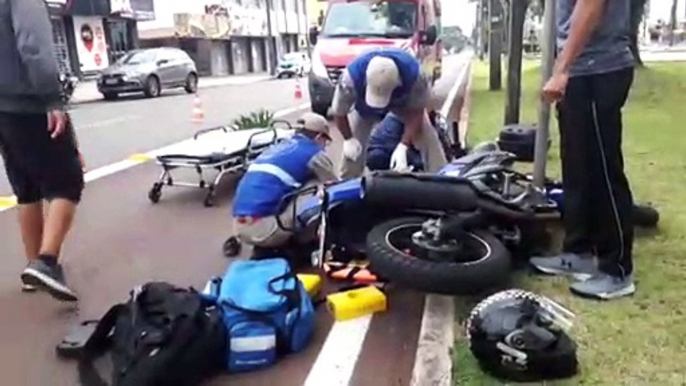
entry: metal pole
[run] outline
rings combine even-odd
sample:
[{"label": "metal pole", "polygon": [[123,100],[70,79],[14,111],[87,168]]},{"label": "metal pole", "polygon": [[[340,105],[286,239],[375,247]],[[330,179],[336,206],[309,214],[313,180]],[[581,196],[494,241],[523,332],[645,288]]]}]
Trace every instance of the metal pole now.
[{"label": "metal pole", "polygon": [[[536,187],[541,188],[544,186],[546,165],[548,150],[550,114],[550,105],[544,102],[541,97],[540,101],[537,132],[536,139],[533,178],[533,182]],[[555,14],[556,0],[545,0],[543,40],[542,51],[541,84],[541,90],[552,74],[552,70],[554,65],[556,45],[556,18]]]},{"label": "metal pole", "polygon": [[312,50],[311,43],[309,37],[309,12],[308,12],[306,0],[302,0],[302,5],[303,13],[305,17],[305,39],[308,56],[310,56],[311,58]]},{"label": "metal pole", "polygon": [[280,18],[280,12],[279,12],[282,8],[282,0],[276,0],[276,3],[279,4],[279,7],[274,6],[275,15],[276,19],[275,23],[276,31],[276,35],[275,39],[276,43],[276,52],[275,63],[278,63],[278,58],[282,56],[283,52],[282,41],[282,37],[279,20]]},{"label": "metal pole", "polygon": [[274,39],[271,20],[271,16],[272,0],[266,0],[267,23],[268,35],[268,39],[269,69],[270,75],[274,76],[276,73],[276,56],[273,38]]}]

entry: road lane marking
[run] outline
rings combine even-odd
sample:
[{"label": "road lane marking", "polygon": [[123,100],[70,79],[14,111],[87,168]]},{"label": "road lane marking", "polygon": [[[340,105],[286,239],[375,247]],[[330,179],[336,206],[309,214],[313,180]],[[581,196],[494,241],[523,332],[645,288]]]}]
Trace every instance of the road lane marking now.
[{"label": "road lane marking", "polygon": [[15,196],[10,196],[6,197],[0,197],[0,211],[6,210],[11,208],[17,205],[17,201]]},{"label": "road lane marking", "polygon": [[[178,146],[182,146],[192,141],[192,139],[189,139],[144,153],[140,153],[132,155],[124,160],[89,171],[85,174],[85,182],[88,183],[144,163],[154,159],[159,155],[167,153],[170,150]],[[274,113],[274,118],[281,118],[309,107],[310,103],[304,103],[296,106],[280,110]],[[16,196],[9,196],[7,197],[0,197],[0,212],[8,210],[16,206]]]},{"label": "road lane marking", "polygon": [[148,154],[140,153],[139,154],[135,154],[129,157],[128,160],[135,162],[146,162],[152,160],[152,159]]},{"label": "road lane marking", "polygon": [[76,130],[87,129],[91,129],[100,127],[109,126],[117,124],[126,122],[130,120],[135,120],[141,117],[137,115],[129,115],[120,117],[102,120],[86,124],[80,124]]},{"label": "road lane marking", "polygon": [[469,59],[470,60],[473,54],[469,53],[465,55],[464,54],[465,58],[461,58],[466,62],[461,70],[455,83],[451,89],[441,110],[442,115],[447,118],[453,103],[466,76],[470,67]]},{"label": "road lane marking", "polygon": [[[454,324],[455,320],[454,301],[453,297],[428,294],[425,298],[424,309],[410,385],[415,386],[433,385],[438,386],[450,386],[452,382],[452,366],[454,338]],[[461,87],[465,80],[470,81],[467,77],[470,72],[473,53],[469,52],[463,59],[465,63],[441,110],[442,115],[447,118]],[[462,109],[466,108],[463,104]]]},{"label": "road lane marking", "polygon": [[372,319],[373,315],[368,315],[363,317],[347,321],[334,323],[320,352],[303,386],[348,386],[351,379],[368,330]]}]

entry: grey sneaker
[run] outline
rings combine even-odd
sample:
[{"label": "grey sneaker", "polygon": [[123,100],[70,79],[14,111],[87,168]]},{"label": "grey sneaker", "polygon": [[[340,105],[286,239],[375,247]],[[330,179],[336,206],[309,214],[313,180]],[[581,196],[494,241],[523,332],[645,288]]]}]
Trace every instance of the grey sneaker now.
[{"label": "grey sneaker", "polygon": [[52,266],[47,265],[43,260],[37,259],[26,267],[21,276],[24,285],[29,285],[48,292],[55,298],[59,300],[72,302],[77,301],[77,297],[73,291],[67,287],[61,265],[57,264]]},{"label": "grey sneaker", "polygon": [[593,255],[587,254],[561,253],[561,254],[549,257],[531,257],[530,264],[539,271],[546,274],[555,275],[570,275],[578,280],[584,280],[589,278],[599,272]]},{"label": "grey sneaker", "polygon": [[632,275],[623,278],[612,276],[604,273],[600,273],[587,280],[575,283],[570,286],[570,290],[576,295],[604,300],[609,300],[634,294],[636,290]]}]

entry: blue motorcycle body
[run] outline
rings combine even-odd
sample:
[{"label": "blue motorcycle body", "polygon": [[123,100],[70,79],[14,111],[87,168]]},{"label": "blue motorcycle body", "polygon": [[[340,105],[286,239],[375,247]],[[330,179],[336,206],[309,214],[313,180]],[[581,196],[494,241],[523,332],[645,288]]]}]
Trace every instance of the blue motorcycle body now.
[{"label": "blue motorcycle body", "polygon": [[[331,210],[343,205],[361,205],[363,202],[363,197],[362,178],[356,178],[334,183],[326,187],[326,192],[328,196],[327,208],[322,208],[323,201],[318,197],[314,195],[310,197],[303,203],[299,205],[298,209],[297,218],[301,224],[309,224],[318,218],[322,210]],[[443,167],[437,174],[440,175],[458,178],[463,178],[467,171],[472,170],[474,165],[464,160],[469,160],[469,155],[455,160]],[[562,190],[559,183],[549,182],[545,189],[546,197],[556,206],[558,210],[562,210]]]}]

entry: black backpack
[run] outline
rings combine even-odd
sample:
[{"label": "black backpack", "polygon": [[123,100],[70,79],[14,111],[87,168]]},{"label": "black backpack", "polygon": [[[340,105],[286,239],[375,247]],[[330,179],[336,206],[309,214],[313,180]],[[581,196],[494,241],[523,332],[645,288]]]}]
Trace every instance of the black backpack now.
[{"label": "black backpack", "polygon": [[111,386],[194,386],[223,369],[226,361],[227,336],[219,308],[209,303],[196,291],[177,287],[163,282],[152,282],[133,290],[127,303],[114,305],[103,317],[86,344],[79,363],[79,376],[83,386],[107,385],[93,365],[93,360],[110,350],[113,367]]}]

